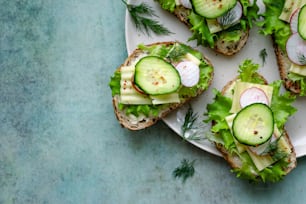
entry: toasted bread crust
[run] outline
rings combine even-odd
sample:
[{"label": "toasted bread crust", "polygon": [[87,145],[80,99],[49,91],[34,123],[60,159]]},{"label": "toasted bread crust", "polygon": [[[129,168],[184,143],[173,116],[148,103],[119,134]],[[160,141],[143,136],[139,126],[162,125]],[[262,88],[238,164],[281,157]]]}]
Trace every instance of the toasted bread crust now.
[{"label": "toasted bread crust", "polygon": [[[157,117],[152,116],[139,118],[132,118],[126,115],[125,112],[119,109],[119,96],[115,95],[112,100],[113,102],[114,111],[117,118],[122,127],[124,127],[130,130],[139,130],[144,129],[153,125],[158,121],[163,118],[171,112],[187,103],[194,98],[194,97],[190,98],[186,98],[180,103],[174,103],[168,106],[168,107],[161,111]],[[139,49],[136,49],[126,60],[118,69],[120,70],[121,67],[131,65],[137,57],[143,54],[143,51]],[[168,46],[169,46],[177,42],[158,42],[152,44],[146,45],[149,46],[162,44]],[[199,89],[196,96],[195,97],[197,96],[203,93],[206,89]],[[206,58],[202,56],[208,65],[212,66],[211,62]],[[208,87],[211,83],[213,79],[213,73],[212,71],[208,85]]]},{"label": "toasted bread crust", "polygon": [[[237,53],[246,45],[249,35],[249,29],[245,30],[241,30],[241,35],[240,39],[236,42],[226,42],[222,39],[217,39],[216,43],[215,41],[215,48],[214,46],[213,50],[219,53],[227,56],[231,56]],[[174,10],[173,14],[183,23],[189,28],[193,27],[192,26],[189,22],[188,17],[190,13],[190,9],[188,9],[182,6],[177,6]]]},{"label": "toasted bread crust", "polygon": [[[223,145],[219,143],[215,143],[216,148],[219,150],[224,158],[229,164],[233,169],[240,169],[242,166],[242,162],[238,156],[234,153],[232,154],[226,150],[226,149]],[[294,148],[292,144],[289,136],[286,130],[284,128],[283,133],[284,131],[284,136],[283,136],[288,144],[289,144],[291,154],[287,157],[287,161],[289,164],[286,169],[283,169],[285,172],[287,174],[296,167],[297,163],[296,158],[296,154]],[[234,79],[230,81],[225,85],[221,91],[222,96],[223,95],[227,95],[227,96],[232,93],[231,90],[231,89],[237,78],[234,78]],[[264,79],[264,77],[260,75],[263,79]],[[267,85],[267,81],[265,79],[265,81]]]},{"label": "toasted bread crust", "polygon": [[[235,153],[231,154],[227,151],[223,145],[219,143],[215,143],[216,148],[219,150],[224,158],[229,164],[233,169],[240,169],[242,166],[242,162],[239,157]],[[283,169],[285,172],[287,174],[295,168],[297,164],[296,155],[294,148],[292,144],[289,136],[286,130],[282,130],[284,131],[284,136],[283,136],[288,144],[289,144],[291,153],[287,158],[287,162],[290,164],[284,169]]]}]

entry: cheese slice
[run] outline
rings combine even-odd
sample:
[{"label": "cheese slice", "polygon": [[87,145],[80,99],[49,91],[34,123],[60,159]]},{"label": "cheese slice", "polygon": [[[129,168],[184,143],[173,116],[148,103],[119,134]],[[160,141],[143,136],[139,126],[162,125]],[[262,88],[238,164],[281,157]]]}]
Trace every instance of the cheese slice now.
[{"label": "cheese slice", "polygon": [[152,103],[155,105],[161,104],[174,103],[179,103],[180,101],[179,94],[175,92],[175,93],[166,94],[162,95],[150,96],[151,100],[152,98]]},{"label": "cheese slice", "polygon": [[140,93],[136,91],[132,84],[132,78],[134,74],[135,67],[134,64],[133,65],[127,66],[122,66],[120,72],[121,72],[120,91],[120,103],[125,104],[138,104],[136,105],[145,104],[152,104],[151,100],[148,96],[144,94],[140,94]]},{"label": "cheese slice", "polygon": [[279,20],[280,19],[289,23],[290,23],[290,19],[292,14],[297,10],[295,9],[301,8],[305,3],[306,5],[306,0],[286,0],[284,5],[283,8],[281,15],[279,16]]},{"label": "cheese slice", "polygon": [[304,76],[306,76],[306,65],[302,66],[292,63],[289,70],[290,72]]},{"label": "cheese slice", "polygon": [[211,33],[216,33],[223,30],[222,26],[218,23],[217,19],[206,19],[207,24],[208,28]]}]

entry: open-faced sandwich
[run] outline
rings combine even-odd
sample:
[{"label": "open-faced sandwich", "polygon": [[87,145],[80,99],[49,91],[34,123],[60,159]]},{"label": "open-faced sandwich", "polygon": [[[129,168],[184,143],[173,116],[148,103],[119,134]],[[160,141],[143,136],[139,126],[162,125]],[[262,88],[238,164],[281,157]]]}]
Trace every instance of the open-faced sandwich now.
[{"label": "open-faced sandwich", "polygon": [[252,26],[253,20],[257,19],[257,13],[259,9],[255,1],[245,0],[217,0],[219,1],[211,0],[155,0],[158,1],[162,8],[172,13],[191,30],[192,34],[189,40],[196,40],[198,45],[202,45],[213,49],[217,52],[226,55],[232,55],[240,51],[247,42],[249,35],[249,31]]},{"label": "open-faced sandwich", "polygon": [[161,42],[148,45],[139,45],[138,47],[115,72],[111,79],[109,84],[112,91],[113,105],[116,116],[122,126],[131,130],[138,130],[146,128],[154,124],[160,119],[164,117],[171,112],[205,91],[211,83],[214,71],[213,66],[200,52],[187,45],[177,42]]},{"label": "open-faced sandwich", "polygon": [[258,68],[258,64],[254,64],[251,60],[246,60],[239,66],[239,75],[234,79],[226,84],[221,91],[214,89],[215,95],[213,102],[207,105],[207,111],[205,114],[207,117],[204,122],[212,124],[211,129],[213,135],[211,140],[215,143],[216,147],[231,166],[232,170],[238,177],[250,180],[256,182],[275,182],[280,180],[292,170],[296,165],[296,155],[288,134],[285,129],[285,124],[289,116],[295,113],[296,109],[291,105],[297,98],[288,91],[280,94],[281,80],[268,84],[264,77],[257,72]]},{"label": "open-faced sandwich", "polygon": [[302,96],[306,96],[306,0],[263,0],[266,7],[266,11],[263,15],[263,19],[259,24],[262,28],[261,32],[266,35],[272,35],[276,55],[279,68],[280,75],[285,87],[292,92]]}]

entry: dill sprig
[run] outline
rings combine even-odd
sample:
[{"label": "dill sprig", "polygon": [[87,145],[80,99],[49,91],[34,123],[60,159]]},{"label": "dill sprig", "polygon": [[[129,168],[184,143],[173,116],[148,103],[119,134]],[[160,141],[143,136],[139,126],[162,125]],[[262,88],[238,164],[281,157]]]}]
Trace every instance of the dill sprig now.
[{"label": "dill sprig", "polygon": [[218,18],[218,20],[219,24],[223,26],[227,26],[231,24],[235,20],[236,16],[234,12],[228,11],[230,12],[225,13],[222,17]]},{"label": "dill sprig", "polygon": [[262,60],[262,64],[264,65],[266,61],[267,53],[265,48],[261,50],[259,54],[259,55]]},{"label": "dill sprig", "polygon": [[193,112],[193,110],[191,106],[192,105],[190,105],[185,116],[184,121],[184,122],[181,128],[182,130],[182,134],[185,139],[185,133],[193,128],[194,123],[197,119],[198,118],[198,114]]},{"label": "dill sprig", "polygon": [[193,176],[195,171],[194,166],[194,164],[195,160],[194,160],[190,162],[186,159],[183,159],[180,166],[176,168],[175,169],[172,174],[173,174],[174,178],[181,178],[183,183],[187,180],[187,178],[191,177]]},{"label": "dill sprig", "polygon": [[158,22],[158,21],[150,18],[154,17],[158,17],[150,6],[145,3],[142,2],[142,3],[138,5],[128,4],[126,0],[122,0],[122,1],[126,6],[131,16],[132,20],[136,27],[136,29],[148,35],[149,37],[151,33],[151,31],[157,35],[168,35],[172,33],[172,32]]},{"label": "dill sprig", "polygon": [[271,142],[267,148],[266,148],[262,154],[262,155],[269,154],[273,159],[278,160],[288,155],[286,152],[280,151],[279,152],[278,143],[280,140],[282,136],[283,138],[284,133],[284,131],[275,141]]},{"label": "dill sprig", "polygon": [[181,60],[183,56],[187,55],[186,54],[186,50],[181,46],[178,46],[178,44],[175,44],[171,49],[166,57],[167,58],[172,61],[175,62],[177,62]]}]

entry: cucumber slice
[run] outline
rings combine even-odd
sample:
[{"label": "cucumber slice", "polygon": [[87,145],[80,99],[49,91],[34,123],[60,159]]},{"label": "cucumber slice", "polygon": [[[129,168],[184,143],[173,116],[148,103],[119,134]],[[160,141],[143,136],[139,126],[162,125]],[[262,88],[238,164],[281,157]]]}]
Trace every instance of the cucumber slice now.
[{"label": "cucumber slice", "polygon": [[200,15],[206,18],[216,18],[223,15],[224,14],[235,6],[237,2],[237,0],[217,0],[219,1],[213,0],[191,0],[192,5],[195,12]]},{"label": "cucumber slice", "polygon": [[301,37],[305,40],[306,40],[306,3],[301,9],[299,13],[298,20],[298,31]]},{"label": "cucumber slice", "polygon": [[233,122],[233,128],[232,126],[234,136],[240,143],[251,146],[257,146],[264,143],[270,139],[273,133],[274,127],[274,120],[273,113],[269,106],[265,104],[261,103],[254,103],[242,109],[237,114]]},{"label": "cucumber slice", "polygon": [[135,66],[134,83],[142,90],[147,94],[152,95],[156,95],[172,93],[176,91],[181,85],[181,80],[178,71],[169,63],[159,57],[153,56],[147,56],[138,61]]}]

